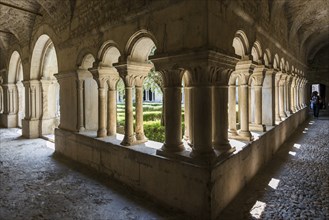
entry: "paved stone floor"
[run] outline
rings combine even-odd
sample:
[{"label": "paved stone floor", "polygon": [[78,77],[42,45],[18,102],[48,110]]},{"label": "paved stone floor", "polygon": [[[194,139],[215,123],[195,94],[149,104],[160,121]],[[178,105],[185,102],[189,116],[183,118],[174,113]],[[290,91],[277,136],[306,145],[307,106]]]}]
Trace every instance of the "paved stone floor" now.
[{"label": "paved stone floor", "polygon": [[311,118],[298,129],[284,144],[265,168],[261,170],[231,204],[223,211],[219,219],[284,219],[289,220],[294,219],[314,219],[329,220],[329,119],[328,115],[321,111],[319,119]]},{"label": "paved stone floor", "polygon": [[27,140],[20,137],[21,129],[0,129],[0,220],[59,219],[79,219],[98,220],[111,219],[115,220],[144,219],[187,219],[180,213],[170,210],[161,208],[143,197],[143,195],[137,196],[126,188],[110,179],[101,178],[89,170],[80,167],[66,160],[53,156],[54,144],[50,142],[40,139]]}]

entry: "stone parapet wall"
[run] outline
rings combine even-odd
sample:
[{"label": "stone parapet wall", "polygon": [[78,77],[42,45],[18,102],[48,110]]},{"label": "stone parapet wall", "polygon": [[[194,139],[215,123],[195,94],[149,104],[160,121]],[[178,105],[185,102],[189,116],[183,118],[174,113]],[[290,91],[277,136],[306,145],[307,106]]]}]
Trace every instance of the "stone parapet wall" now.
[{"label": "stone parapet wall", "polygon": [[120,138],[109,137],[105,139],[95,139],[94,136],[82,133],[81,134],[67,131],[60,129],[56,129],[56,153],[63,155],[75,161],[79,162],[115,179],[120,181],[138,191],[145,193],[162,204],[181,210],[195,217],[206,219],[215,219],[223,208],[228,204],[259,170],[262,166],[270,160],[273,155],[299,125],[305,121],[308,115],[308,109],[304,108],[289,117],[285,120],[262,135],[256,140],[248,143],[235,153],[211,168],[180,160],[167,158],[156,155],[156,149],[148,147],[144,144],[127,147],[120,145]]}]

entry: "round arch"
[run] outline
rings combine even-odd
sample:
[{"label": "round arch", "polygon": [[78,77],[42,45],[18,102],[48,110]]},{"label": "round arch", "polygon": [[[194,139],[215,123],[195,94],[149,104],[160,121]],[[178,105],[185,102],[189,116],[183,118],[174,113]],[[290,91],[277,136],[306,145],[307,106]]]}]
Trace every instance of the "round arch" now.
[{"label": "round arch", "polygon": [[149,56],[153,54],[156,48],[157,42],[153,34],[146,30],[142,29],[142,30],[138,31],[131,36],[126,45],[125,52],[128,60],[136,62],[145,62],[147,61]]},{"label": "round arch", "polygon": [[243,57],[248,55],[249,51],[249,42],[247,37],[244,31],[240,30],[238,30],[235,35],[232,45],[235,51],[235,54],[240,56]]},{"label": "round arch", "polygon": [[16,51],[14,51],[11,56],[9,63],[8,69],[7,82],[10,83],[15,83],[17,80],[17,72],[21,65],[22,65],[21,62],[20,54]]},{"label": "round arch", "polygon": [[263,63],[262,62],[262,57],[263,57],[261,45],[259,41],[255,41],[251,51],[251,54],[253,58],[253,61],[258,63],[259,64]]},{"label": "round arch", "polygon": [[42,77],[51,78],[53,74],[58,72],[58,64],[56,50],[52,41],[48,35],[44,34],[39,37],[34,46],[32,54],[31,63],[30,75],[30,79],[39,79]]},{"label": "round arch", "polygon": [[279,69],[279,67],[280,61],[279,63],[279,58],[278,54],[275,54],[273,62],[273,65],[274,69]]}]

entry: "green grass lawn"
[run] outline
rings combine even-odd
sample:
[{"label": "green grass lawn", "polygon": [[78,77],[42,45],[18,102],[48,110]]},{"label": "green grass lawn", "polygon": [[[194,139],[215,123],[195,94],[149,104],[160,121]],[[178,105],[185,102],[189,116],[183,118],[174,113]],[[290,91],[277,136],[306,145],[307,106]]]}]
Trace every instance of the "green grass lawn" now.
[{"label": "green grass lawn", "polygon": [[[150,140],[156,141],[159,142],[164,142],[165,131],[164,126],[161,126],[162,108],[162,103],[143,103],[143,108],[144,132],[146,137]],[[125,107],[123,103],[121,104],[117,104],[117,122],[119,127],[118,132],[123,131],[122,127],[124,127],[125,119]],[[184,109],[182,109],[182,127],[184,127]],[[134,113],[134,118],[135,116],[135,107],[133,107]],[[135,121],[134,124],[135,126]]]},{"label": "green grass lawn", "polygon": [[[145,136],[150,140],[156,141],[159,142],[164,142],[165,131],[164,126],[161,126],[162,107],[162,103],[143,103],[143,112],[144,128]],[[117,122],[119,129],[118,128],[118,133],[123,133],[125,121],[125,107],[123,103],[121,104],[122,103],[118,104],[117,105]],[[184,134],[184,105],[182,105],[182,134]],[[236,107],[237,117],[237,122],[238,120],[238,104]],[[134,118],[135,116],[135,107],[133,107],[134,113]],[[135,126],[135,121],[134,124]]]}]

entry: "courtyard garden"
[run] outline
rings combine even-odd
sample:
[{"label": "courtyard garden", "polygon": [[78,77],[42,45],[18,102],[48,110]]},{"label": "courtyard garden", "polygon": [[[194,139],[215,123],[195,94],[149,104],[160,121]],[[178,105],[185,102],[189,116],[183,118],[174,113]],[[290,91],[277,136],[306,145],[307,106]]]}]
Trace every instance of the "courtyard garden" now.
[{"label": "courtyard garden", "polygon": [[[163,125],[161,124],[162,116],[162,103],[143,103],[143,108],[144,132],[146,137],[150,140],[160,142],[164,142],[165,138],[165,129]],[[118,133],[124,134],[125,113],[125,108],[124,103],[121,103],[117,105],[117,113]],[[184,110],[182,107],[182,131],[184,131]],[[134,107],[134,112],[135,110],[135,105]],[[134,113],[134,118],[135,116],[135,111]],[[134,125],[135,127],[135,122]]]}]

